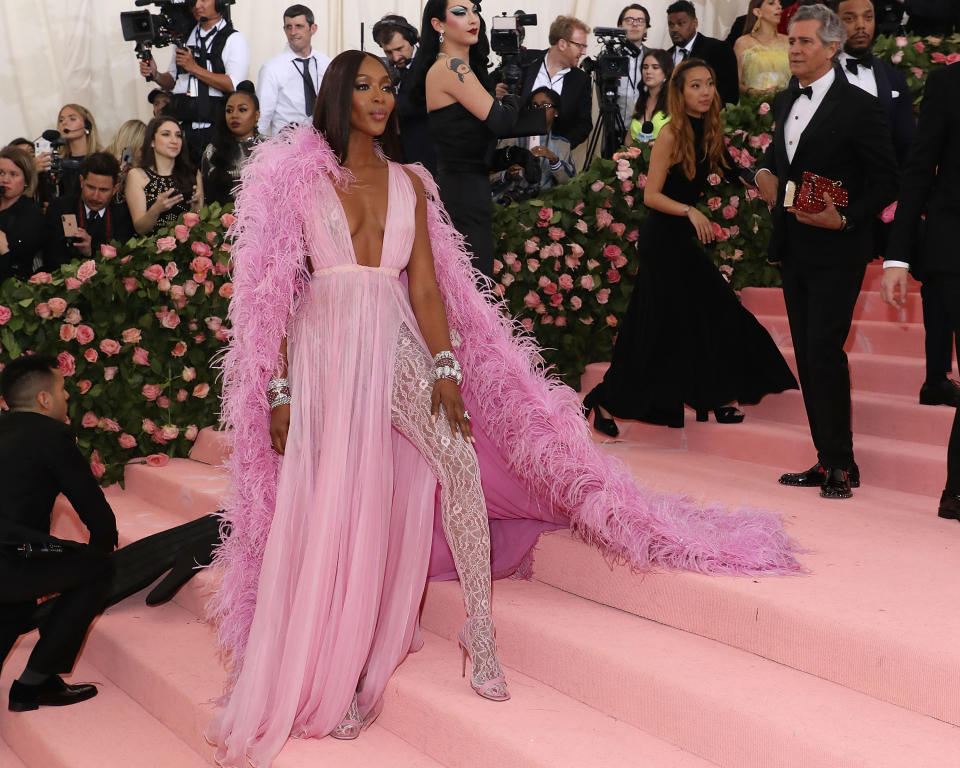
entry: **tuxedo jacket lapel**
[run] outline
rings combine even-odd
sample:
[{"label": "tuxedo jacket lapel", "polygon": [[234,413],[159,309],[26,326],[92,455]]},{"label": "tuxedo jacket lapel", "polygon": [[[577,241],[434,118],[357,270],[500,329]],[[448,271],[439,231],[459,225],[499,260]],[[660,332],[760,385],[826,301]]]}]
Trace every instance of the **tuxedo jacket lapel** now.
[{"label": "tuxedo jacket lapel", "polygon": [[[793,161],[795,164],[801,157],[806,147],[816,140],[817,133],[828,123],[836,107],[841,103],[843,90],[850,86],[846,79],[838,74],[806,128],[801,135],[796,148]],[[789,115],[789,108],[784,118]]]},{"label": "tuxedo jacket lapel", "polygon": [[879,60],[873,57],[874,61],[873,70],[877,86],[878,96],[883,106],[885,114],[891,115],[893,100],[891,83],[886,69]]}]

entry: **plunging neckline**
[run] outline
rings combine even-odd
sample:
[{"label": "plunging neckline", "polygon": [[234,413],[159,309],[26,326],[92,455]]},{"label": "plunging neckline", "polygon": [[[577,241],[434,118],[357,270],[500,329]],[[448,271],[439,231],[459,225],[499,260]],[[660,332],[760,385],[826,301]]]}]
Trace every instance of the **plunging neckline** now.
[{"label": "plunging neckline", "polygon": [[346,231],[354,264],[360,267],[370,269],[380,269],[383,262],[383,253],[390,224],[389,212],[391,201],[391,187],[393,183],[394,173],[393,162],[387,160],[388,177],[387,182],[387,200],[385,216],[385,223],[380,246],[380,259],[377,265],[359,264],[355,247],[350,230],[350,223],[342,200],[335,188],[334,192]]}]

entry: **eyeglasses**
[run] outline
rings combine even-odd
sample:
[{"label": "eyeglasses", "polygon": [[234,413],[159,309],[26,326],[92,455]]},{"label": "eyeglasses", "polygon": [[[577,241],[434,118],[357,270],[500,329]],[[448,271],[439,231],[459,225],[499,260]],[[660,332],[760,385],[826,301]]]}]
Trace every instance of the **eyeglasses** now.
[{"label": "eyeglasses", "polygon": [[584,44],[578,43],[569,39],[563,38],[566,42],[572,45],[576,46],[582,53],[586,53],[588,49],[588,45]]},{"label": "eyeglasses", "polygon": [[529,105],[530,109],[541,110],[553,109],[557,109],[556,105],[550,102],[541,102],[539,103],[532,103]]},{"label": "eyeglasses", "polygon": [[637,26],[647,26],[647,20],[643,17],[624,17],[622,21],[624,25]]}]

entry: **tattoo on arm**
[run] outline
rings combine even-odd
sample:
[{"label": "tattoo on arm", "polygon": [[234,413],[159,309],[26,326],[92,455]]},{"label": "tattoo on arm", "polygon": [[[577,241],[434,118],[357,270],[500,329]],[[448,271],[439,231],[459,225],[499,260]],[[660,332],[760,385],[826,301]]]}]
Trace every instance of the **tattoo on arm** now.
[{"label": "tattoo on arm", "polygon": [[451,58],[449,61],[449,68],[456,73],[461,83],[465,82],[464,77],[471,72],[469,65],[461,59],[457,58]]}]

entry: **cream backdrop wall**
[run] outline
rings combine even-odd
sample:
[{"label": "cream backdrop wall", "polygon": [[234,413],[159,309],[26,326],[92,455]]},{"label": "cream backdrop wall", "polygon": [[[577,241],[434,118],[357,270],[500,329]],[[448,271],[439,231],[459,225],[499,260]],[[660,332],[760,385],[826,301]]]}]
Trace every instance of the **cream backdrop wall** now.
[{"label": "cream backdrop wall", "polygon": [[[0,0],[0,146],[20,134],[34,140],[46,128],[54,127],[59,107],[73,101],[92,109],[103,140],[107,142],[122,122],[135,116],[147,120],[151,113],[145,98],[151,87],[139,77],[132,44],[122,41],[118,15],[125,10],[135,10],[134,0]],[[424,0],[308,0],[306,4],[314,10],[319,28],[314,47],[331,55],[360,45],[360,25],[364,22],[366,48],[380,54],[369,33],[373,23],[385,13],[401,13],[418,26]],[[625,0],[483,0],[484,18],[520,7],[539,16],[539,26],[528,31],[527,47],[545,47],[549,23],[558,13],[571,13],[593,26],[613,26]],[[239,0],[233,7],[233,22],[250,43],[252,58],[248,77],[255,82],[260,65],[283,47],[282,13],[291,0]],[[731,23],[747,4],[747,0],[695,0],[702,32],[724,37]],[[651,13],[653,23],[648,42],[654,45],[667,45],[665,10],[670,0],[640,0]],[[169,64],[172,48],[156,50],[157,61],[162,68]],[[591,56],[597,48],[591,37]]]}]

